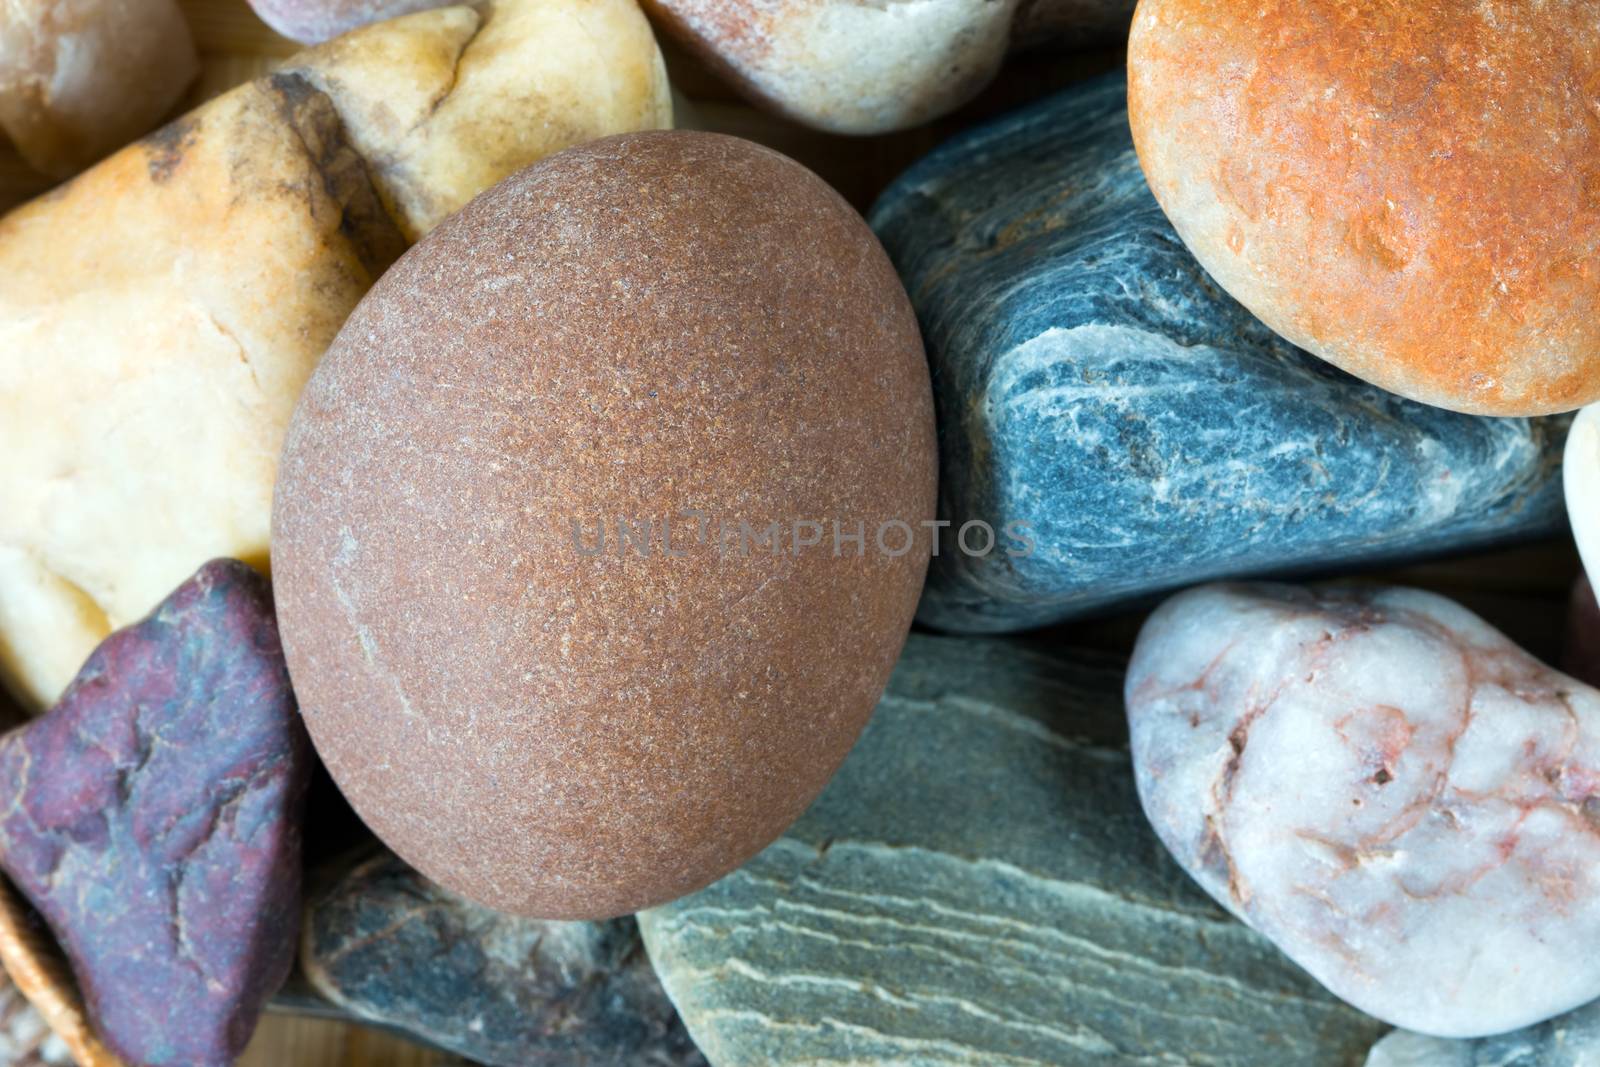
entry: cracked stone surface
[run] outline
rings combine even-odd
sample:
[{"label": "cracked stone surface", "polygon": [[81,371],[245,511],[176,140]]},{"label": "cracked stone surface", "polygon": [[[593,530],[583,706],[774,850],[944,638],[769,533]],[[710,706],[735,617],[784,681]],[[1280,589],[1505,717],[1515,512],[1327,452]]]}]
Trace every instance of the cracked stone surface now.
[{"label": "cracked stone surface", "polygon": [[1600,1060],[1600,1004],[1592,1004],[1544,1023],[1501,1035],[1468,1041],[1437,1038],[1401,1030],[1391,1032],[1374,1047],[1364,1067],[1591,1067]]},{"label": "cracked stone surface", "polygon": [[494,1067],[705,1067],[649,964],[632,917],[603,922],[559,922],[516,918],[474,905],[430,882],[386,851],[360,861],[329,881],[308,903],[301,960],[308,979],[324,997],[363,1019],[406,1030],[437,1046]]},{"label": "cracked stone surface", "polygon": [[913,636],[862,740],[819,800],[778,842],[733,874],[695,895],[638,916],[650,956],[697,1043],[715,1067],[795,1067],[822,1063],[1061,1067],[1184,1063],[1193,1067],[1355,1067],[1382,1030],[1380,1024],[1339,1003],[1261,937],[1214,905],[1165,853],[1140,812],[1126,748],[1119,661],[1086,654],[1038,650],[1016,642]]},{"label": "cracked stone surface", "polygon": [[1159,609],[1142,632],[1127,677],[1126,700],[1140,794],[1150,822],[1176,858],[1210,894],[1272,940],[1336,994],[1377,1017],[1412,1030],[1444,1037],[1480,1037],[1538,1023],[1600,996],[1600,968],[1592,950],[1600,935],[1600,693],[1541,664],[1470,612],[1438,595],[1396,588],[1317,591],[1278,585],[1219,585],[1183,593]]},{"label": "cracked stone surface", "polygon": [[1230,577],[1339,572],[1555,532],[1562,526],[1560,452],[1567,421],[1474,418],[1411,403],[1355,380],[1278,338],[1213,283],[1183,246],[1146,186],[1129,134],[1124,78],[1119,74],[1085,83],[951,141],[908,171],[884,195],[870,215],[917,308],[932,366],[940,419],[942,519],[1031,525],[1032,555],[965,556],[947,542],[934,564],[918,618],[927,625],[952,632],[1005,632],[1108,611],[1195,584]]},{"label": "cracked stone surface", "polygon": [[192,1067],[228,1064],[244,1047],[266,1000],[282,983],[293,961],[299,912],[301,807],[312,754],[291,695],[265,579],[237,560],[208,562],[143,621],[111,635],[98,647],[52,712],[0,740],[0,785],[11,797],[0,818],[0,864],[47,921],[67,954],[93,1021],[107,1045],[130,1063]]}]

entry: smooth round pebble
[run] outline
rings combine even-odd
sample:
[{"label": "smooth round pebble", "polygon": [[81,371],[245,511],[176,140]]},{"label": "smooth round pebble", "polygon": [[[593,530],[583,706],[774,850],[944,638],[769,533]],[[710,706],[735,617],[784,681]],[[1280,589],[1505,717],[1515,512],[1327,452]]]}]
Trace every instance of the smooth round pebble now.
[{"label": "smooth round pebble", "polygon": [[711,883],[771,842],[805,809],[838,767],[875,705],[905,638],[927,565],[929,538],[907,547],[899,523],[923,533],[934,512],[936,460],[929,376],[912,308],[885,254],[859,216],[821,180],[785,157],[734,137],[682,132],[619,136],[566,151],[497,185],[407,253],[360,304],[314,376],[292,421],[275,502],[273,566],[289,668],[317,749],[356,810],[395,851],[433,880],[488,907],[541,918],[602,918],[667,901]]},{"label": "smooth round pebble", "polygon": [[1535,0],[1354,4],[1339,0],[1140,0],[1128,48],[1130,119],[1141,162],[1155,194],[1185,243],[1221,286],[1283,337],[1365,380],[1418,401],[1463,412],[1515,417],[1568,411],[1600,399],[1600,137],[1593,104],[1600,87],[1600,21],[1592,4]]}]

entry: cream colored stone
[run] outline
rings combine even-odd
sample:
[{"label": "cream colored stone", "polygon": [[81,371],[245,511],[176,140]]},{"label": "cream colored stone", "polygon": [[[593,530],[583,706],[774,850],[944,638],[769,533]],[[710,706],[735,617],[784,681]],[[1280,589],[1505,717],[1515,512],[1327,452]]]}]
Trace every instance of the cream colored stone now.
[{"label": "cream colored stone", "polygon": [[500,0],[485,9],[445,8],[366,28],[289,61],[277,73],[218,98],[152,138],[116,154],[63,188],[0,219],[0,490],[0,675],[36,709],[54,700],[101,637],[143,615],[208,557],[231,556],[267,565],[270,501],[284,429],[302,385],[357,301],[406,244],[483,187],[572,142],[669,120],[669,93],[649,28],[630,0]]},{"label": "cream colored stone", "polygon": [[665,68],[648,23],[632,0],[500,0],[482,17],[468,7],[445,8],[375,25],[315,48],[289,64],[330,95],[349,126],[352,143],[368,163],[381,195],[409,240],[415,240],[484,189],[531,162],[568,146],[611,134],[672,126],[671,95]]},{"label": "cream colored stone", "polygon": [[1132,0],[645,0],[646,7],[683,42],[729,74],[748,95],[779,113],[819,129],[846,134],[876,134],[914,126],[945,114],[970,99],[992,79],[1012,44],[1072,43],[1081,44],[1123,36],[1133,7]]},{"label": "cream colored stone", "polygon": [[1566,447],[1564,466],[1565,491],[1570,520],[1586,571],[1592,579],[1600,581],[1600,404],[1581,410],[1572,428]]},{"label": "cream colored stone", "polygon": [[200,69],[191,33],[174,0],[0,0],[0,126],[31,166],[51,176],[67,177],[155,127],[176,103]]}]

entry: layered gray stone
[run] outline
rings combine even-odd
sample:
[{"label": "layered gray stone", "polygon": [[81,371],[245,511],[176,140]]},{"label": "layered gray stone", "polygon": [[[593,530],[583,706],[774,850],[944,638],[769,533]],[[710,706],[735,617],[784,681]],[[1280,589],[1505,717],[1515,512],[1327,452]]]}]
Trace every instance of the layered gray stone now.
[{"label": "layered gray stone", "polygon": [[1358,1064],[1383,1027],[1334,1000],[1268,943],[1216,907],[1167,856],[1142,815],[1125,749],[1120,663],[1084,654],[1047,653],[1012,642],[913,636],[872,722],[831,786],[785,836],[737,872],[698,894],[639,916],[652,961],[697,1043],[715,1066],[898,1063],[975,1067],[1168,1064],[1226,1067]]},{"label": "layered gray stone", "polygon": [[705,1067],[646,960],[634,920],[563,922],[523,919],[484,909],[440,888],[385,851],[326,876],[308,904],[300,963],[314,990],[353,1018],[409,1033],[439,1047],[495,1067]]},{"label": "layered gray stone", "polygon": [[1282,341],[1216,286],[1182,245],[1147,189],[1131,143],[1121,74],[1091,81],[952,141],[912,168],[884,194],[871,216],[918,309],[933,369],[941,437],[941,514],[955,523],[1028,524],[1036,547],[1024,558],[1000,549],[983,558],[962,554],[948,538],[931,574],[920,617],[929,625],[958,632],[1000,632],[1069,619],[1220,577],[1327,572],[1470,549],[1555,531],[1563,523],[1558,459],[1568,420],[1488,419],[1413,404],[1354,379]]}]

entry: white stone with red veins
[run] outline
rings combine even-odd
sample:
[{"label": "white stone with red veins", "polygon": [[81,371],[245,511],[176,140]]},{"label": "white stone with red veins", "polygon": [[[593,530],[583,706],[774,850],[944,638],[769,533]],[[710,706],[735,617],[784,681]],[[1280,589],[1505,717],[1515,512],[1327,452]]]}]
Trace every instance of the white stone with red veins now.
[{"label": "white stone with red veins", "polygon": [[1377,1017],[1412,1030],[1448,1038],[1488,1035],[1539,1022],[1600,996],[1600,727],[1600,693],[1541,664],[1470,612],[1436,595],[1404,589],[1317,591],[1274,585],[1218,585],[1191,591],[1169,601],[1145,624],[1125,683],[1132,749],[1143,808],[1168,849],[1204,888],[1343,999]]}]

